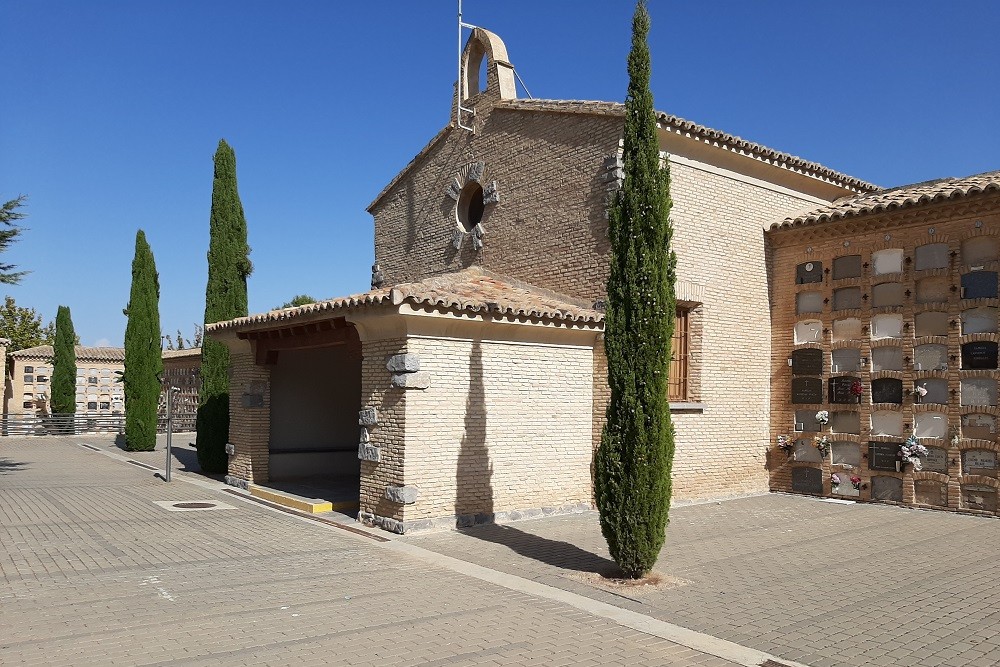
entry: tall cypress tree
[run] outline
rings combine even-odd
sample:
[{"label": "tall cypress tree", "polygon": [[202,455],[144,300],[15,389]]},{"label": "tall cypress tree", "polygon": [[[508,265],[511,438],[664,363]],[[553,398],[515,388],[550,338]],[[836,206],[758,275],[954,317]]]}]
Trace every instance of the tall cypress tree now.
[{"label": "tall cypress tree", "polygon": [[[59,306],[57,311],[53,363],[53,371],[51,381],[51,410],[53,414],[75,414],[76,402],[76,377],[77,373],[75,347],[75,333],[69,306]],[[72,428],[66,428],[67,432],[71,432]]]},{"label": "tall cypress tree", "polygon": [[155,449],[157,426],[157,410],[161,387],[160,378],[163,368],[162,360],[159,313],[159,283],[153,255],[143,231],[139,230],[136,235],[135,254],[132,265],[132,279],[129,304],[125,311],[128,319],[125,335],[124,388],[125,396],[125,432],[126,448],[130,451],[150,451]]},{"label": "tall cypress tree", "polygon": [[671,494],[671,470],[674,448],[668,398],[668,373],[675,314],[674,286],[676,258],[671,249],[669,170],[661,163],[650,82],[650,59],[648,45],[649,17],[643,0],[639,1],[634,14],[631,50],[628,59],[629,80],[623,142],[624,181],[611,206],[609,216],[611,255],[605,322],[605,342],[611,398],[607,408],[607,420],[595,459],[595,495],[602,529],[611,554],[627,577],[639,578],[652,569],[665,537]]},{"label": "tall cypress tree", "polygon": [[[220,140],[214,159],[214,175],[210,221],[210,244],[208,254],[208,280],[206,294],[205,324],[248,315],[247,278],[252,271],[247,240],[247,227],[237,187],[235,152],[224,140]],[[229,428],[229,392],[228,371],[230,360],[228,347],[207,337],[202,343],[201,389],[197,419],[197,437],[196,442],[199,464],[205,473],[226,473],[228,460],[225,451]]]}]

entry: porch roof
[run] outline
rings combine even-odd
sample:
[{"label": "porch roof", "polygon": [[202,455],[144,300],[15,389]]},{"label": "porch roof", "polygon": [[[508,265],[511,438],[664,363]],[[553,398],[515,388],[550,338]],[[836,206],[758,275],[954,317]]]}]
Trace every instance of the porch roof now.
[{"label": "porch roof", "polygon": [[525,283],[491,273],[478,267],[471,267],[460,271],[436,276],[417,282],[403,283],[349,296],[321,301],[297,307],[276,310],[206,325],[206,332],[214,334],[226,331],[250,331],[260,328],[269,328],[325,312],[334,317],[346,315],[345,311],[366,307],[384,307],[408,304],[420,307],[441,309],[458,313],[527,318],[578,325],[600,325],[603,321],[603,313],[577,300]]}]

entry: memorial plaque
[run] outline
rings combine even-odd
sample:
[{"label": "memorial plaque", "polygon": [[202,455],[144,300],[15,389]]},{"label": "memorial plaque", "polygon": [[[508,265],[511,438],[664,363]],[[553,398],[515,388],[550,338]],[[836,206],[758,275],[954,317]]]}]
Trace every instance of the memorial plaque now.
[{"label": "memorial plaque", "polygon": [[822,380],[819,378],[805,377],[794,377],[792,380],[792,404],[818,404],[823,402],[822,395]]},{"label": "memorial plaque", "polygon": [[871,483],[873,500],[902,502],[903,498],[902,491],[902,479],[893,477],[877,476],[872,478]]},{"label": "memorial plaque", "polygon": [[792,470],[792,491],[796,493],[823,494],[823,474],[821,469],[812,467],[797,467]]},{"label": "memorial plaque", "polygon": [[836,373],[844,373],[857,372],[861,370],[861,353],[860,349],[854,348],[841,348],[833,350],[831,354],[832,360],[831,372]]},{"label": "memorial plaque", "polygon": [[914,435],[919,438],[935,438],[944,439],[948,433],[948,422],[946,414],[937,412],[922,412],[914,415]]},{"label": "memorial plaque", "polygon": [[245,408],[264,408],[264,397],[262,394],[254,393],[244,393],[242,396],[241,405]]},{"label": "memorial plaque", "polygon": [[823,293],[816,291],[806,291],[804,292],[799,292],[796,297],[796,310],[797,314],[820,313],[824,310],[824,300]]},{"label": "memorial plaque", "polygon": [[822,282],[823,274],[822,262],[809,262],[801,264],[796,267],[796,284],[817,283]]},{"label": "memorial plaque", "polygon": [[871,339],[900,338],[902,334],[902,315],[889,313],[874,316],[871,320]]},{"label": "memorial plaque", "polygon": [[966,406],[993,406],[997,405],[997,386],[996,381],[990,378],[971,378],[961,380],[961,405]]},{"label": "memorial plaque", "polygon": [[947,450],[936,447],[928,447],[928,454],[922,460],[922,470],[947,474],[949,462]]},{"label": "memorial plaque", "polygon": [[900,283],[892,282],[874,285],[872,289],[872,307],[902,306],[904,302],[904,286]]},{"label": "memorial plaque", "polygon": [[833,262],[833,279],[839,279],[860,277],[862,272],[862,263],[860,255],[852,255],[848,256],[843,256],[835,258]]},{"label": "memorial plaque", "polygon": [[996,333],[998,330],[998,308],[984,307],[966,310],[961,315],[962,334],[965,335],[977,333]]},{"label": "memorial plaque", "polygon": [[944,268],[948,266],[948,259],[949,249],[947,244],[943,243],[937,243],[935,244],[928,244],[917,247],[915,251],[915,270],[921,270],[939,268]]},{"label": "memorial plaque", "polygon": [[858,309],[862,307],[861,290],[859,287],[849,287],[835,290],[833,296],[833,310]]},{"label": "memorial plaque", "polygon": [[962,436],[966,438],[992,440],[996,437],[996,420],[994,416],[985,414],[970,414],[962,416]]},{"label": "memorial plaque", "polygon": [[902,380],[891,378],[874,379],[871,384],[872,403],[887,403],[902,404]]},{"label": "memorial plaque", "polygon": [[792,356],[792,363],[793,375],[822,375],[823,371],[823,352],[819,349],[802,349],[793,351]]},{"label": "memorial plaque", "polygon": [[800,462],[810,462],[821,463],[823,458],[820,452],[813,444],[811,439],[800,439],[795,442],[794,456],[794,460]]},{"label": "memorial plaque", "polygon": [[821,425],[816,419],[816,410],[795,410],[795,431],[810,432],[817,432],[821,430]]},{"label": "memorial plaque", "polygon": [[899,443],[879,442],[868,442],[868,466],[870,470],[875,470],[896,471],[897,469],[899,447]]},{"label": "memorial plaque", "polygon": [[995,512],[997,509],[997,491],[992,487],[981,485],[963,485],[961,488],[962,504],[963,508],[970,509]]},{"label": "memorial plaque", "polygon": [[859,396],[852,393],[851,388],[856,381],[860,381],[859,378],[851,376],[838,377],[830,378],[828,382],[828,392],[829,402],[838,404],[859,403]]},{"label": "memorial plaque", "polygon": [[949,327],[949,317],[948,313],[941,311],[925,311],[915,315],[914,321],[915,337],[934,336],[947,336]]},{"label": "memorial plaque", "polygon": [[949,396],[948,381],[943,379],[935,378],[921,380],[915,383],[915,387],[921,387],[926,390],[926,395],[922,396],[916,395],[916,402],[924,404],[939,404],[946,405],[949,401]]},{"label": "memorial plaque", "polygon": [[860,495],[860,489],[856,489],[850,481],[851,473],[846,471],[835,473],[840,480],[840,483],[835,485],[831,483],[831,493],[837,495],[851,497],[856,497]]},{"label": "memorial plaque", "polygon": [[830,413],[830,425],[832,433],[860,434],[860,413],[855,411],[838,411]]},{"label": "memorial plaque", "polygon": [[914,352],[914,370],[942,370],[947,369],[948,363],[948,351],[947,346],[938,344],[928,344],[915,347]]},{"label": "memorial plaque", "polygon": [[901,272],[903,263],[903,249],[886,249],[872,253],[873,274],[877,275],[881,275]]},{"label": "memorial plaque", "polygon": [[962,260],[965,265],[981,265],[998,258],[998,240],[987,236],[976,237],[970,238],[962,242]]},{"label": "memorial plaque", "polygon": [[962,296],[965,299],[990,298],[997,298],[998,294],[998,283],[997,272],[989,271],[978,271],[964,274],[961,276]]},{"label": "memorial plaque", "polygon": [[962,370],[975,369],[997,369],[998,365],[998,342],[981,341],[979,342],[970,342],[962,345]]},{"label": "memorial plaque", "polygon": [[932,303],[947,302],[949,297],[951,284],[947,277],[932,277],[917,281],[916,286],[916,302],[921,304],[928,303]]},{"label": "memorial plaque", "polygon": [[876,347],[872,351],[872,371],[895,370],[903,370],[903,355],[901,347],[893,346]]},{"label": "memorial plaque", "polygon": [[997,458],[995,452],[988,450],[967,450],[962,453],[962,466],[963,474],[968,475],[979,475],[993,477],[997,477]]},{"label": "memorial plaque", "polygon": [[840,465],[850,469],[861,467],[861,453],[859,444],[852,442],[834,441],[831,447],[833,465]]},{"label": "memorial plaque", "polygon": [[903,416],[901,412],[884,410],[876,411],[871,414],[871,435],[880,436],[903,436]]},{"label": "memorial plaque", "polygon": [[918,480],[914,482],[914,501],[919,504],[943,507],[947,507],[947,486],[943,483],[931,480]]}]

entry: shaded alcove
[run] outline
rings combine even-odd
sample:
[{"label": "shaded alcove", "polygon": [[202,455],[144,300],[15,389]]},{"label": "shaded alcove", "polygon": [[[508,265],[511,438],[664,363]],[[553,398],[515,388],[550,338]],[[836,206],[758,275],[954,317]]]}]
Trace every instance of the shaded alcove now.
[{"label": "shaded alcove", "polygon": [[862,305],[861,291],[860,287],[849,287],[834,290],[833,297],[833,310],[860,309]]}]

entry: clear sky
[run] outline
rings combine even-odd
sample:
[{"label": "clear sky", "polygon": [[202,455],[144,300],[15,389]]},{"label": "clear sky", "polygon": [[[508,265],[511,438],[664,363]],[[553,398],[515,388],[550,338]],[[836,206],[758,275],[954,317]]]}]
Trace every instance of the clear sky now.
[{"label": "clear sky", "polygon": [[[456,0],[369,1],[149,0],[0,1],[0,200],[28,195],[28,232],[2,259],[32,271],[19,286],[4,289],[51,320],[59,304],[69,305],[83,344],[122,344],[136,228],[146,230],[160,274],[162,330],[190,334],[203,315],[213,154],[220,137],[234,146],[255,271],[249,282],[250,312],[266,311],[303,292],[322,299],[362,291],[369,287],[373,225],[364,208],[447,121],[457,66]],[[999,2],[980,0],[699,1],[651,0],[653,88],[657,108],[887,186],[1000,169]],[[632,2],[624,0],[465,0],[465,19],[501,35],[511,60],[535,98],[623,100]]]}]

